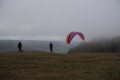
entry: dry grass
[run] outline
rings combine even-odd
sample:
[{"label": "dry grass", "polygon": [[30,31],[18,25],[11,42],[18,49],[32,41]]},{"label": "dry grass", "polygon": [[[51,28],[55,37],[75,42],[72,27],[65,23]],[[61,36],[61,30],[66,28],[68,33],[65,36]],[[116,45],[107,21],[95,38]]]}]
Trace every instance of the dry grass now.
[{"label": "dry grass", "polygon": [[33,52],[17,53],[13,52],[15,53],[1,53],[0,56],[0,80],[120,80],[120,54],[113,54],[103,53],[95,54],[90,53],[74,54],[59,54],[53,53],[55,54],[44,52]]}]

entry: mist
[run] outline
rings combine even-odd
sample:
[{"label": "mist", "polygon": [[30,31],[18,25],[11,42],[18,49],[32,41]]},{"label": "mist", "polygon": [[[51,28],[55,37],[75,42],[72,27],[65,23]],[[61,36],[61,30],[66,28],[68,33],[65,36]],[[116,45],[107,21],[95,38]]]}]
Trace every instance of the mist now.
[{"label": "mist", "polygon": [[[0,39],[3,40],[43,40],[56,41],[60,40],[65,41],[67,34],[72,31],[77,31],[81,32],[85,35],[86,41],[88,41],[94,38],[99,37],[109,37],[120,36],[120,1],[118,0],[0,0]],[[77,40],[79,39],[75,39],[75,41]]]},{"label": "mist", "polygon": [[120,37],[117,37],[113,38],[107,38],[95,39],[87,42],[83,42],[79,44],[79,45],[75,47],[70,49],[68,52],[69,53],[84,53],[82,52],[89,53],[120,53]]}]

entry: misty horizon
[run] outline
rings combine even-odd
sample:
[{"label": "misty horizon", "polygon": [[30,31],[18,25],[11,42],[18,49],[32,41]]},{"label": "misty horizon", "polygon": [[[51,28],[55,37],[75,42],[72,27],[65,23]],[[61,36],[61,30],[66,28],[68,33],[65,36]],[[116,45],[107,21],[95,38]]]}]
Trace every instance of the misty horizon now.
[{"label": "misty horizon", "polygon": [[[76,31],[84,33],[85,39],[87,41],[91,40],[95,38],[108,37],[112,38],[118,36],[120,36],[120,1],[118,0],[74,0],[49,0],[51,1],[43,0],[0,0],[0,40],[38,40],[57,41],[65,41],[68,34],[69,33],[73,31]],[[81,42],[81,40],[76,36],[73,41],[77,41]]]}]

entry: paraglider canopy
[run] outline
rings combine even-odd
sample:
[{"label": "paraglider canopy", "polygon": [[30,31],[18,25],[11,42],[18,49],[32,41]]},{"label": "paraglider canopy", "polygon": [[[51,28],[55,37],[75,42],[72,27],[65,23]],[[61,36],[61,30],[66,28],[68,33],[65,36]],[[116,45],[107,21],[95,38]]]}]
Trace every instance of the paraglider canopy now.
[{"label": "paraglider canopy", "polygon": [[81,32],[74,31],[70,32],[67,36],[66,41],[67,44],[70,44],[71,41],[75,35],[79,35],[82,40],[85,40],[84,36]]}]

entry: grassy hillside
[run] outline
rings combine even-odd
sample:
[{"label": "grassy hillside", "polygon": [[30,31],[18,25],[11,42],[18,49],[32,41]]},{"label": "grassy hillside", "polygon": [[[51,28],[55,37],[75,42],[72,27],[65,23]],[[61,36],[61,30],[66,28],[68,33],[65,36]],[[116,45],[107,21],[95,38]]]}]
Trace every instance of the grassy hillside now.
[{"label": "grassy hillside", "polygon": [[0,80],[120,80],[120,54],[109,54],[105,53],[97,54],[84,53],[80,54],[55,54],[44,52],[32,52],[18,53],[12,52],[14,53],[1,53],[0,56]]}]

